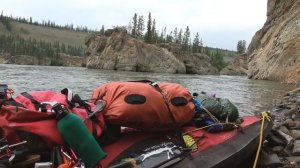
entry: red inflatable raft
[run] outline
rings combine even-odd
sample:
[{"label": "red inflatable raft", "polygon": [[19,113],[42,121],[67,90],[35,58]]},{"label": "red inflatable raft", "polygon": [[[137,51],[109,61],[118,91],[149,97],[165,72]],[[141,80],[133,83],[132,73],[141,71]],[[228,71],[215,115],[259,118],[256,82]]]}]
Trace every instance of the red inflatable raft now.
[{"label": "red inflatable raft", "polygon": [[[109,155],[101,162],[102,167],[109,167],[113,168],[124,167],[130,167],[134,166],[139,167],[200,167],[235,167],[243,161],[248,158],[251,154],[257,150],[259,140],[260,130],[262,123],[260,118],[253,116],[248,116],[244,117],[244,121],[241,125],[241,129],[235,129],[231,131],[216,133],[209,133],[204,130],[200,130],[192,131],[189,135],[195,139],[200,138],[197,144],[197,150],[192,152],[183,152],[184,150],[177,142],[176,138],[173,133],[157,134],[148,134],[144,132],[132,131],[123,131],[123,137],[113,144],[103,147],[104,151]],[[264,122],[263,136],[265,137],[272,127],[271,122]],[[184,131],[188,132],[197,129],[194,127],[184,127]]]}]

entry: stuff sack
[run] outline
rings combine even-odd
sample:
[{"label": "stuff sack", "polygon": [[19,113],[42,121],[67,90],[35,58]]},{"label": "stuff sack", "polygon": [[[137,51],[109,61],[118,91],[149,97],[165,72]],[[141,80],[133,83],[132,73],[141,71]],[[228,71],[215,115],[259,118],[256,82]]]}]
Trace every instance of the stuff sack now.
[{"label": "stuff sack", "polygon": [[197,98],[199,101],[202,107],[203,107],[213,114],[216,117],[220,120],[222,121],[226,121],[226,120],[234,122],[239,118],[239,113],[237,107],[231,103],[229,99],[223,98],[217,98],[209,96],[205,94],[200,94]]},{"label": "stuff sack", "polygon": [[195,114],[193,100],[192,102],[192,97],[188,90],[179,84],[165,83],[160,83],[158,84],[150,82],[110,82],[94,90],[92,97],[95,103],[100,99],[106,101],[106,107],[102,110],[107,123],[114,124],[137,129],[151,131],[161,131],[174,129],[174,124],[180,126],[191,121]]},{"label": "stuff sack", "polygon": [[[80,118],[85,119],[89,116],[85,108],[77,107],[71,108],[68,102],[65,94],[58,93],[51,91],[39,91],[33,92],[28,94],[32,97],[25,96],[21,94],[14,99],[14,104],[20,104],[16,106],[14,105],[2,105],[0,109],[0,127],[2,130],[4,135],[10,143],[12,143],[20,141],[19,132],[25,132],[40,136],[50,148],[54,145],[63,145],[62,139],[58,131],[57,126],[57,121],[56,114],[50,112],[52,107],[46,105],[45,107],[45,102],[53,102],[55,101],[64,105],[71,112],[79,116]],[[104,126],[104,121],[103,116],[98,114],[97,117],[98,121],[97,124],[90,120],[89,119],[85,120],[85,123],[90,132],[95,136],[100,137]],[[94,110],[94,105],[90,104],[91,109]]]}]

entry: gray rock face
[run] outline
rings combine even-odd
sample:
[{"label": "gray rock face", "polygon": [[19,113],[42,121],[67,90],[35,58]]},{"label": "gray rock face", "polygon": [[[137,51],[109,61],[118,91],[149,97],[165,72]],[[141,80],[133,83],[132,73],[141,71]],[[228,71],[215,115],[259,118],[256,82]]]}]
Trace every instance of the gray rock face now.
[{"label": "gray rock face", "polygon": [[257,32],[253,38],[248,48],[248,69],[249,67],[248,76],[249,78],[275,80],[282,81],[288,83],[300,83],[300,13],[300,0],[268,0],[267,20],[262,29]]},{"label": "gray rock face", "polygon": [[28,65],[50,65],[51,61],[49,58],[38,59],[37,57],[25,55],[19,55],[11,56],[7,54],[7,55],[0,56],[0,63],[3,64],[11,64]]},{"label": "gray rock face", "polygon": [[[10,64],[29,65],[38,65],[47,66],[51,65],[51,59],[46,57],[40,58],[34,56],[22,55],[16,55],[12,56],[9,54],[0,54],[0,64]],[[66,54],[60,53],[58,58],[61,63],[62,61],[62,65],[65,66],[75,66],[79,67],[86,64],[86,59],[83,57],[75,56],[71,56]]]},{"label": "gray rock face", "polygon": [[82,66],[86,64],[86,59],[84,57],[74,56],[69,55],[61,53],[60,55],[59,53],[59,58],[60,58],[63,64],[63,66],[69,66],[78,67]]},{"label": "gray rock face", "polygon": [[219,74],[218,69],[213,66],[212,65],[212,61],[210,57],[204,54],[200,53],[191,53],[183,52],[181,49],[181,45],[179,44],[170,43],[168,44],[162,43],[164,44],[158,44],[159,47],[162,47],[167,49],[177,58],[182,62],[185,64],[186,72],[187,74],[191,74],[210,75],[214,75]]},{"label": "gray rock face", "polygon": [[242,54],[238,56],[233,60],[233,62],[221,70],[220,74],[223,75],[231,75],[242,76],[247,75],[248,69],[247,54]]},{"label": "gray rock face", "polygon": [[155,45],[147,44],[139,40],[133,38],[129,36],[125,30],[118,28],[106,31],[105,35],[101,36],[92,36],[86,40],[87,49],[85,54],[87,58],[87,67],[90,68],[112,70],[147,72],[177,73],[194,73],[213,74],[218,73],[214,67],[209,67],[210,63],[206,66],[201,66],[205,63],[197,65],[197,64],[191,62],[201,62],[202,58],[200,57],[202,56],[194,55],[185,63],[185,56],[175,56],[176,54],[169,49],[165,47],[160,47]]}]

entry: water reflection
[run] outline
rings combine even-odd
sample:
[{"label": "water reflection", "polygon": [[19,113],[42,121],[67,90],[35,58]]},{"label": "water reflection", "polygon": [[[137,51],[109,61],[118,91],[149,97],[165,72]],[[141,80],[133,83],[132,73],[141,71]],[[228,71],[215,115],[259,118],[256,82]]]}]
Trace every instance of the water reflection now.
[{"label": "water reflection", "polygon": [[170,82],[179,83],[185,86],[192,92],[197,92],[204,91],[208,93],[216,92],[217,96],[230,99],[239,109],[243,115],[251,114],[255,111],[271,110],[273,99],[281,97],[286,92],[295,88],[295,86],[281,84],[277,82],[257,80],[250,80],[245,77],[225,76],[199,75],[174,74],[152,73],[125,72],[111,71],[107,71],[73,67],[59,67],[39,66],[17,65],[0,65],[0,83],[6,83],[15,90],[16,94],[26,91],[25,92],[48,89],[58,91],[67,87],[73,90],[74,93],[78,93],[85,99],[90,98],[92,92],[96,87],[111,81],[122,81],[141,80],[146,79],[159,82]]}]

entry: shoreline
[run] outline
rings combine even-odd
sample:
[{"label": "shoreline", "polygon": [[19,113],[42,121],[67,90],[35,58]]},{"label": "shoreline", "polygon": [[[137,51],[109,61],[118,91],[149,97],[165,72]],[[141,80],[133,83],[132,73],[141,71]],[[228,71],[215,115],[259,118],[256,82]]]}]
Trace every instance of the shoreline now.
[{"label": "shoreline", "polygon": [[298,88],[286,93],[281,99],[275,100],[271,114],[275,116],[274,125],[271,132],[266,139],[264,143],[263,148],[260,155],[259,165],[263,167],[281,167],[296,168],[300,166],[300,88]]}]

